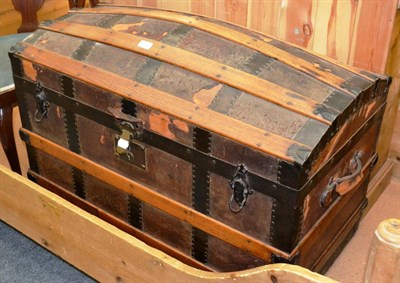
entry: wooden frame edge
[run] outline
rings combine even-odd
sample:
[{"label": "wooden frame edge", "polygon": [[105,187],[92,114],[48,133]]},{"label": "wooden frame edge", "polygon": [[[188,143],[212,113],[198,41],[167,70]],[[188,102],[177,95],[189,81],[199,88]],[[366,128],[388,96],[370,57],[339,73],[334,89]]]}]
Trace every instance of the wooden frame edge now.
[{"label": "wooden frame edge", "polygon": [[367,191],[368,206],[364,209],[362,217],[364,217],[373,206],[390,182],[392,175],[393,169],[395,165],[395,161],[388,158],[379,170],[371,180]]},{"label": "wooden frame edge", "polygon": [[225,273],[214,273],[198,270],[182,263],[147,245],[113,226],[82,210],[58,196],[46,190],[38,185],[0,165],[0,219],[21,232],[39,244],[84,272],[101,282],[208,282],[212,280],[219,282],[277,282],[321,282],[332,283],[336,281],[301,267],[284,264],[274,264],[239,272]]}]

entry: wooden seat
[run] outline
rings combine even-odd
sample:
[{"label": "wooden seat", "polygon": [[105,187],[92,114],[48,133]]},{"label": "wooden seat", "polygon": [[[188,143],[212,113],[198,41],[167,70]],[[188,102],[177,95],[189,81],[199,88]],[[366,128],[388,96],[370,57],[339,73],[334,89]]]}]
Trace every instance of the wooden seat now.
[{"label": "wooden seat", "polygon": [[11,65],[8,56],[8,52],[13,45],[26,37],[31,33],[23,33],[0,37],[0,64],[2,67],[0,71],[0,140],[12,170],[21,174],[21,171],[17,153],[13,131],[13,109],[17,104],[13,79],[12,76]]},{"label": "wooden seat", "polygon": [[[1,67],[0,74],[0,141],[12,170],[21,174],[20,164],[17,153],[13,131],[13,108],[17,106],[15,91],[10,62],[8,56],[8,52],[13,45],[27,37],[31,32],[37,29],[38,23],[37,13],[42,6],[45,0],[12,0],[15,9],[21,13],[22,22],[20,27],[18,29],[18,34],[14,34],[0,37],[0,63]],[[69,0],[69,8],[85,6],[85,0]],[[91,1],[91,5],[95,5],[95,1]]]}]

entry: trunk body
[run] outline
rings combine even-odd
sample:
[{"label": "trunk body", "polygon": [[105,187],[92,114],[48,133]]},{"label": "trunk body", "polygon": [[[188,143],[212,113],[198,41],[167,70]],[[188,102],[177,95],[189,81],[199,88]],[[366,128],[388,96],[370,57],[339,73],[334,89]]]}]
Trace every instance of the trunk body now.
[{"label": "trunk body", "polygon": [[10,52],[23,127],[21,135],[26,142],[30,161],[30,176],[39,183],[114,224],[194,266],[222,271],[232,271],[250,268],[273,262],[293,262],[317,271],[325,271],[337,251],[344,246],[360,219],[371,167],[376,160],[375,149],[385,104],[389,80],[385,77],[344,67],[272,38],[229,24],[196,16],[155,10],[101,6],[94,9],[75,11],[55,21],[43,23],[40,29]]}]

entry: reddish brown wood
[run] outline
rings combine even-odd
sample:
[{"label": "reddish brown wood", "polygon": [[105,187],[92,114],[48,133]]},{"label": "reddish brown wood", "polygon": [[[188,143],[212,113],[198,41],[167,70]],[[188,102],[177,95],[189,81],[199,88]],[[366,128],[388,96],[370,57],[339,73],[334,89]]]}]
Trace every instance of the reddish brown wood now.
[{"label": "reddish brown wood", "polygon": [[286,12],[286,20],[285,39],[290,42],[303,47],[307,47],[310,39],[314,31],[313,22],[311,16],[311,12],[313,1],[309,0],[303,1],[298,0],[296,1],[287,1]]},{"label": "reddish brown wood", "polygon": [[[270,154],[287,161],[293,162],[294,158],[287,155],[287,151],[289,147],[294,145],[307,149],[309,147],[272,133],[265,134],[266,132],[260,129],[231,118],[227,116],[210,110],[185,100],[178,98],[154,88],[143,85],[93,66],[88,65],[77,61],[73,61],[56,53],[41,49],[24,43],[25,49],[21,56],[29,61],[36,60],[45,66],[59,72],[65,73],[82,81],[93,84],[95,82],[97,86],[109,91],[116,93],[128,99],[131,99],[189,123],[211,130],[216,133],[239,142],[257,150]],[[241,135],[236,135],[239,131]]]},{"label": "reddish brown wood", "polygon": [[205,16],[214,17],[215,15],[215,0],[204,0],[202,1],[192,1],[191,11],[196,14],[205,15]]},{"label": "reddish brown wood", "polygon": [[195,210],[168,198],[140,184],[99,165],[48,140],[43,138],[36,134],[23,128],[22,131],[30,137],[30,144],[34,147],[52,156],[107,183],[112,186],[117,187],[122,191],[126,192],[156,208],[157,208],[204,231],[209,234],[218,238],[230,244],[246,251],[266,261],[271,261],[271,253],[287,258],[289,258],[288,254],[276,248],[235,229],[219,221],[213,219]]},{"label": "reddish brown wood", "polygon": [[167,11],[157,10],[151,10],[153,11],[139,9],[132,7],[126,8],[117,8],[99,7],[95,9],[85,9],[81,11],[73,11],[79,13],[114,14],[119,14],[141,16],[176,22],[188,25],[221,37],[260,52],[270,57],[277,58],[282,62],[307,74],[321,81],[350,95],[353,94],[339,86],[345,81],[343,79],[325,70],[321,70],[318,65],[312,64],[304,60],[270,44],[271,38],[266,36],[258,35],[259,41],[252,36],[231,28],[222,25],[189,15]]},{"label": "reddish brown wood", "polygon": [[67,0],[69,1],[69,5],[70,9],[75,8],[83,8],[85,6],[85,2],[87,1],[83,0]]},{"label": "reddish brown wood", "polygon": [[15,9],[21,13],[22,21],[22,23],[18,30],[19,33],[26,32],[30,32],[36,30],[38,25],[37,12],[42,6],[44,1],[45,0],[12,0],[13,6],[14,4]]},{"label": "reddish brown wood", "polygon": [[158,0],[143,0],[143,6],[148,7],[152,7],[156,8],[158,4],[157,1]]},{"label": "reddish brown wood", "polygon": [[[381,46],[388,46],[390,42],[396,11],[396,1],[361,1],[361,7],[360,18],[358,21],[358,27],[357,31],[353,65],[365,69],[380,73],[384,73],[386,64],[386,60],[390,49],[381,48]],[[382,18],[391,19],[386,21],[382,21]],[[385,41],[385,45],[381,43]],[[365,58],[369,58],[368,62]]]},{"label": "reddish brown wood", "polygon": [[11,90],[0,94],[0,141],[2,145],[12,170],[20,174],[21,174],[21,171],[16,148],[13,130],[13,108],[16,104],[15,89]]},{"label": "reddish brown wood", "polygon": [[161,242],[139,230],[129,225],[123,221],[91,203],[78,197],[74,194],[51,181],[30,170],[29,174],[33,176],[38,184],[62,197],[75,205],[110,223],[127,233],[139,239],[149,245],[162,251],[184,263],[202,270],[213,271],[210,267],[204,265],[192,259],[192,258]]},{"label": "reddish brown wood", "polygon": [[[315,114],[315,109],[317,106],[317,102],[294,92],[287,94],[287,89],[279,86],[268,81],[226,65],[195,54],[182,49],[166,45],[156,41],[152,41],[153,47],[149,50],[138,47],[138,43],[142,40],[148,40],[142,37],[86,25],[64,22],[58,22],[52,25],[43,27],[43,29],[81,37],[108,44],[131,51],[169,63],[190,71],[212,79],[254,95],[288,109],[326,124],[330,126],[331,122]],[[214,74],[216,70],[220,71],[216,74]],[[268,92],[264,91],[268,88]]]}]

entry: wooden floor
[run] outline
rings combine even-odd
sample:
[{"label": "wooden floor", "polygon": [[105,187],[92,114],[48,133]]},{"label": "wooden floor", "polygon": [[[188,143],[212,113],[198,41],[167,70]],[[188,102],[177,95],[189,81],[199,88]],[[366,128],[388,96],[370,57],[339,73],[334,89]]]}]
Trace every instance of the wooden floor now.
[{"label": "wooden floor", "polygon": [[390,218],[400,218],[400,179],[392,177],[391,182],[373,206],[361,221],[359,228],[352,240],[348,244],[328,271],[326,275],[331,278],[344,283],[355,283],[362,282],[370,246],[374,235],[374,232],[379,223],[384,220]]}]

